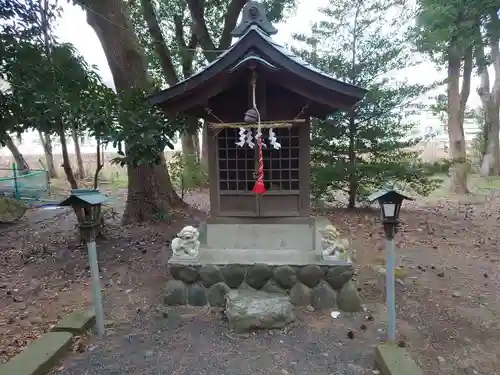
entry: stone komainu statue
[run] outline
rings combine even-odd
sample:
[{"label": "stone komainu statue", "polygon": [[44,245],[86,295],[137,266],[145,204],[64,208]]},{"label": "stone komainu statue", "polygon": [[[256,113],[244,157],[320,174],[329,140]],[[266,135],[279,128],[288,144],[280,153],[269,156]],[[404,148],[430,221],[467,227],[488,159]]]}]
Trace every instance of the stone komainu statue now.
[{"label": "stone komainu statue", "polygon": [[174,256],[181,257],[186,257],[195,258],[198,256],[200,243],[198,239],[199,237],[199,230],[192,226],[185,226],[177,235],[177,237],[172,240],[171,246]]}]

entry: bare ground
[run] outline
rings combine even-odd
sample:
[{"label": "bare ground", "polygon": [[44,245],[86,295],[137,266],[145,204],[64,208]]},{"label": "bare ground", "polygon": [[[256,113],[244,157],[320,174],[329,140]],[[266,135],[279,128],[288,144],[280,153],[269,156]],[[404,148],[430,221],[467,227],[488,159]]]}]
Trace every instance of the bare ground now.
[{"label": "bare ground", "polygon": [[[327,213],[335,224],[349,233],[357,250],[358,284],[361,294],[373,316],[373,321],[364,322],[364,316],[344,317],[334,321],[326,314],[306,312],[299,314],[299,324],[288,332],[262,333],[246,338],[229,336],[219,317],[202,312],[172,311],[166,319],[158,308],[161,302],[161,289],[168,277],[164,264],[168,256],[167,245],[172,237],[186,221],[182,218],[153,226],[119,228],[117,218],[111,218],[106,240],[99,245],[107,315],[115,323],[106,342],[93,341],[88,345],[76,345],[76,351],[85,351],[64,363],[60,374],[89,374],[97,373],[112,374],[209,373],[325,374],[335,372],[349,374],[369,373],[369,353],[384,322],[384,278],[372,267],[383,259],[383,238],[377,211],[363,210],[355,212],[336,210]],[[498,271],[500,262],[498,219],[500,206],[500,195],[493,190],[466,200],[451,198],[408,204],[402,215],[404,223],[398,236],[399,262],[405,272],[404,285],[398,284],[398,335],[428,374],[500,374],[499,340],[500,308]],[[14,355],[68,312],[90,302],[89,278],[85,251],[76,240],[73,217],[65,215],[51,220],[3,233],[0,248],[0,349],[2,362]],[[207,194],[198,193],[189,200],[206,209]],[[352,341],[345,336],[350,329],[355,335]],[[209,367],[203,373],[204,363]]]},{"label": "bare ground", "polygon": [[[499,222],[500,194],[491,190],[488,195],[478,194],[465,201],[458,199],[443,199],[424,204],[420,203],[407,205],[407,209],[401,214],[404,224],[397,238],[399,263],[405,274],[404,285],[397,284],[398,320],[398,334],[428,374],[500,374],[499,330],[500,326],[500,278],[498,274],[500,263],[500,253],[498,246],[500,237]],[[358,282],[364,301],[380,306],[378,311],[374,311],[375,318],[383,320],[385,314],[384,299],[384,277],[374,270],[373,265],[380,264],[383,257],[383,235],[380,224],[374,221],[376,215],[364,212],[357,215],[334,215],[331,220],[342,228],[351,232],[357,252]]]},{"label": "bare ground", "polygon": [[[373,363],[373,345],[376,340],[373,332],[367,331],[352,340],[346,337],[346,326],[339,321],[332,322],[332,317],[299,310],[296,324],[286,330],[262,331],[249,335],[236,335],[229,332],[226,323],[222,321],[218,313],[206,310],[183,308],[170,309],[167,317],[160,312],[139,314],[132,322],[113,329],[104,340],[93,340],[91,348],[84,354],[68,360],[53,373],[58,375],[165,374],[239,374],[243,375],[266,374],[273,375],[306,374],[319,375],[328,374],[351,375],[372,375]],[[362,315],[356,318],[358,325],[362,320]]]}]

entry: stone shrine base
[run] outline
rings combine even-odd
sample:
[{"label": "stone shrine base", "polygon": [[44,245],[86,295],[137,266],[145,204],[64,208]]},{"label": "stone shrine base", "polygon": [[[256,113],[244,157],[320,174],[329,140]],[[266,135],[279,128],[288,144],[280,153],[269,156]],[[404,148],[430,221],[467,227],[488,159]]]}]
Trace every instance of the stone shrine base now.
[{"label": "stone shrine base", "polygon": [[169,268],[173,279],[168,282],[164,296],[164,303],[171,306],[180,305],[205,306],[221,307],[225,305],[225,296],[232,290],[257,290],[269,293],[289,296],[291,304],[302,306],[311,305],[316,309],[338,309],[343,311],[352,312],[360,311],[361,303],[356,289],[351,280],[353,274],[352,265],[273,265],[258,263],[256,264],[170,264]]},{"label": "stone shrine base", "polygon": [[270,218],[222,218],[210,219],[199,227],[201,245],[196,258],[182,257],[175,253],[169,261],[169,269],[173,279],[167,283],[164,301],[166,305],[224,306],[226,294],[232,290],[258,291],[287,296],[293,305],[311,305],[316,309],[338,309],[351,312],[361,310],[360,300],[355,287],[351,282],[353,275],[352,263],[348,258],[323,260],[322,255],[322,237],[321,230],[331,223],[324,217],[297,218]]}]

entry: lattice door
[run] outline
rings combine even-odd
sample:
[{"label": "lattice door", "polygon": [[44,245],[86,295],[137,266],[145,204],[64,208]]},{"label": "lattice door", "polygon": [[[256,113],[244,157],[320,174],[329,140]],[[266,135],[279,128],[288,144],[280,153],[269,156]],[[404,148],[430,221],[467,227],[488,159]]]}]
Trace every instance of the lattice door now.
[{"label": "lattice door", "polygon": [[255,170],[255,151],[246,145],[243,147],[238,147],[235,143],[239,141],[238,129],[222,129],[218,135],[218,157],[219,179],[219,188],[221,193],[228,192],[240,192],[251,191],[255,182],[253,175]]},{"label": "lattice door", "polygon": [[239,141],[239,129],[222,129],[217,135],[217,149],[219,176],[220,212],[222,216],[298,216],[299,172],[299,129],[295,127],[274,129],[278,141],[281,145],[281,149],[277,150],[271,147],[267,139],[268,129],[263,130],[264,136],[263,141],[268,147],[263,149],[264,167],[264,181],[267,192],[262,196],[256,196],[252,191],[256,178],[258,167],[258,150],[256,145],[253,149],[246,145],[240,147],[235,144]]},{"label": "lattice door", "polygon": [[[289,128],[278,128],[274,129],[278,141],[281,145],[279,151],[269,146],[263,149],[264,169],[264,177],[266,189],[272,191],[292,192],[296,191],[298,194],[299,186],[299,131],[298,127],[293,127]],[[266,129],[263,136],[267,136],[267,131]]]}]

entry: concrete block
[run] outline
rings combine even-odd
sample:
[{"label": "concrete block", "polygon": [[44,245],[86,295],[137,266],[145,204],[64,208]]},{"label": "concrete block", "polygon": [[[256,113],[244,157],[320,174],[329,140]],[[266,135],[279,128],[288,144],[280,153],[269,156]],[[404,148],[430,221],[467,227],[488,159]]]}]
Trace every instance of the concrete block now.
[{"label": "concrete block", "polygon": [[35,341],[16,356],[7,362],[0,365],[0,375],[43,375],[49,372],[54,365],[57,364],[71,346],[73,335],[68,332],[48,332]]},{"label": "concrete block", "polygon": [[382,375],[423,375],[423,371],[421,369],[415,362],[405,348],[402,348],[395,345],[387,344],[383,344],[376,347],[375,352],[375,363]]},{"label": "concrete block", "polygon": [[95,323],[95,314],[94,309],[89,309],[85,310],[77,310],[70,314],[65,317],[54,326],[52,330],[54,332],[69,332],[75,334],[81,334],[91,328]]}]

